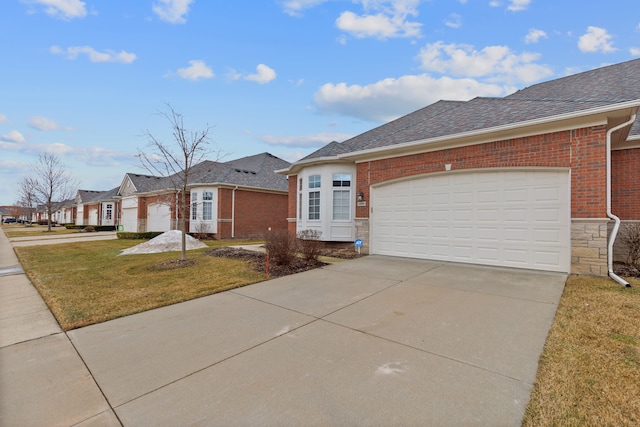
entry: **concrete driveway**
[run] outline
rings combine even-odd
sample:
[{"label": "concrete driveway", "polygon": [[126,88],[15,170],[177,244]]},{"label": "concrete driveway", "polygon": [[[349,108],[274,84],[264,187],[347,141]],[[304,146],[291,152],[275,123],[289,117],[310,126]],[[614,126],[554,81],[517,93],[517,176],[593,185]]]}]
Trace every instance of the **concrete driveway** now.
[{"label": "concrete driveway", "polygon": [[159,309],[72,331],[67,334],[121,423],[126,426],[218,425],[223,426],[354,426],[358,425],[519,426],[534,382],[538,361],[564,285],[565,275],[375,256],[369,256]]}]

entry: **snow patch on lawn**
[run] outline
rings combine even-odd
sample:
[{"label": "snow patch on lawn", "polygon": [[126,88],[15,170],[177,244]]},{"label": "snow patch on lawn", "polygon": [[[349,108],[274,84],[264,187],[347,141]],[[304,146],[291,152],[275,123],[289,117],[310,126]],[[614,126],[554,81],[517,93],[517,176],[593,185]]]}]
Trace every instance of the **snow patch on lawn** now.
[{"label": "snow patch on lawn", "polygon": [[[178,251],[182,251],[181,240],[181,231],[177,230],[170,230],[144,243],[123,250],[119,255],[139,254],[158,253],[163,252]],[[207,247],[207,245],[187,234],[186,236],[186,249],[189,250],[198,249]]]}]

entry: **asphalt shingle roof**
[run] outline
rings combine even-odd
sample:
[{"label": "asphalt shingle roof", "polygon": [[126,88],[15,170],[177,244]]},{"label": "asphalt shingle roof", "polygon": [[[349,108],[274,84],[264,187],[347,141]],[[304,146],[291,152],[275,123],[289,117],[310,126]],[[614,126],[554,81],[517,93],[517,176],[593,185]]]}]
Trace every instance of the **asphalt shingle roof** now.
[{"label": "asphalt shingle roof", "polygon": [[[629,61],[534,85],[503,98],[493,98],[479,97],[466,102],[460,101],[440,101],[340,143],[332,142],[306,157],[301,161],[388,146],[514,124],[536,119],[542,119],[623,102],[640,99],[640,59]],[[630,136],[640,136],[640,117],[631,128]]]},{"label": "asphalt shingle roof", "polygon": [[[288,191],[288,182],[286,176],[277,174],[273,171],[288,168],[291,164],[269,153],[264,153],[225,162],[203,161],[191,167],[188,181],[188,185],[203,184],[221,184],[234,185],[284,191]],[[136,192],[141,193],[169,189],[173,188],[172,177],[159,177],[129,173],[127,174],[136,188]]]},{"label": "asphalt shingle roof", "polygon": [[222,163],[207,161],[195,166],[192,174],[189,180],[189,184],[219,183],[286,191],[288,190],[288,182],[285,176],[277,174],[273,171],[288,168],[291,164],[269,153],[263,153],[234,160]]}]

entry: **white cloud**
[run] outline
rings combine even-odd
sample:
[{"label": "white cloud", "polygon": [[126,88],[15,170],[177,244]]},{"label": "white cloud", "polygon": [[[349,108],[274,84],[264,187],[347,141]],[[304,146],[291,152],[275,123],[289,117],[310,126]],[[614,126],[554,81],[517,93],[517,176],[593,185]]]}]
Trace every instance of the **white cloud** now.
[{"label": "white cloud", "polygon": [[254,81],[260,84],[264,84],[270,82],[276,78],[276,71],[264,64],[260,64],[256,67],[257,73],[249,75],[243,78],[246,80]]},{"label": "white cloud", "polygon": [[449,15],[449,17],[444,21],[445,25],[451,28],[460,28],[462,25],[462,19],[461,15],[454,13],[453,13]]},{"label": "white cloud", "polygon": [[6,115],[2,114],[0,114],[0,124],[8,123],[9,121]]},{"label": "white cloud", "polygon": [[360,0],[355,3],[361,3],[364,10],[364,14],[358,15],[350,11],[345,11],[337,18],[336,23],[338,28],[353,35],[358,38],[373,37],[384,39],[394,37],[416,37],[420,36],[421,23],[407,20],[411,16],[417,16],[420,0]]},{"label": "white cloud", "polygon": [[503,84],[531,83],[551,75],[552,71],[548,67],[534,63],[541,55],[534,53],[527,53],[517,54],[513,52],[506,46],[488,46],[479,51],[469,45],[447,44],[437,42],[428,45],[420,50],[419,57],[422,68],[429,71],[457,76],[472,77],[476,78],[481,77],[491,82],[499,82]]},{"label": "white cloud", "polygon": [[314,97],[314,102],[319,111],[325,113],[336,113],[376,122],[386,122],[442,99],[453,100],[468,100],[478,96],[503,96],[516,89],[495,84],[486,84],[470,78],[455,79],[448,77],[435,78],[427,74],[420,75],[409,75],[398,78],[388,78],[366,86],[328,83],[322,86],[316,93]]},{"label": "white cloud", "polygon": [[511,11],[519,11],[526,10],[530,4],[531,0],[510,0],[507,9]]},{"label": "white cloud", "polygon": [[52,143],[50,144],[43,144],[39,146],[40,151],[42,151],[55,154],[60,155],[72,152],[73,148],[65,144],[59,143]]},{"label": "white cloud", "polygon": [[50,53],[58,55],[65,55],[67,59],[75,59],[80,55],[86,55],[91,62],[96,63],[109,62],[124,63],[126,64],[131,63],[136,60],[136,55],[125,51],[115,52],[107,49],[105,52],[99,52],[89,46],[74,46],[63,49],[58,46],[52,46],[50,49]]},{"label": "white cloud", "polygon": [[285,13],[291,16],[301,16],[303,10],[307,9],[312,8],[328,1],[329,0],[287,0],[281,2],[283,9]]},{"label": "white cloud", "polygon": [[6,142],[19,143],[23,143],[25,140],[24,136],[18,131],[17,130],[13,130],[6,134],[0,136],[0,140]]},{"label": "white cloud", "polygon": [[497,0],[493,0],[489,2],[489,5],[492,7],[500,7],[502,4],[503,3]]},{"label": "white cloud", "polygon": [[86,16],[87,12],[85,6],[85,2],[78,0],[21,0],[22,3],[27,4],[37,4],[45,7],[45,13],[53,17],[68,20],[76,18],[82,18]]},{"label": "white cloud", "polygon": [[260,138],[262,141],[270,145],[303,148],[315,147],[319,148],[333,141],[343,141],[353,136],[352,134],[338,133],[317,133],[319,134],[314,134],[295,136],[281,136],[265,135]]},{"label": "white cloud", "polygon": [[158,0],[152,7],[153,12],[162,20],[174,24],[182,24],[186,22],[185,14],[186,16],[189,12],[190,6],[193,0]]},{"label": "white cloud", "polygon": [[181,78],[191,80],[196,80],[208,78],[213,78],[215,75],[212,69],[208,66],[201,60],[191,60],[189,62],[190,66],[185,68],[178,69],[177,73]]},{"label": "white cloud", "polygon": [[29,121],[29,126],[37,130],[46,131],[57,130],[61,128],[57,122],[51,119],[45,117],[39,116],[33,116]]},{"label": "white cloud", "polygon": [[546,38],[548,37],[546,32],[542,30],[538,29],[530,29],[526,36],[524,40],[526,44],[529,44],[536,43],[542,38]]},{"label": "white cloud", "polygon": [[640,47],[631,47],[629,50],[630,54],[634,56],[640,56]]},{"label": "white cloud", "polygon": [[612,36],[603,28],[593,26],[589,26],[586,33],[579,38],[578,45],[579,49],[583,52],[593,52],[610,53],[616,51],[611,42]]}]

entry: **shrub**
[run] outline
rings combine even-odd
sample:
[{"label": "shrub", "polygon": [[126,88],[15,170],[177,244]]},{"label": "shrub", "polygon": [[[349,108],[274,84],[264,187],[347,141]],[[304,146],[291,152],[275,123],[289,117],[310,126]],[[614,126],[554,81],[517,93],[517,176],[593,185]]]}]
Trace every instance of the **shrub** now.
[{"label": "shrub", "polygon": [[320,241],[321,232],[315,230],[307,229],[301,231],[297,234],[298,242],[302,256],[307,261],[312,261],[317,262],[321,253],[322,249],[322,245]]},{"label": "shrub", "polygon": [[94,226],[87,226],[82,229],[83,232],[95,232],[96,230]]},{"label": "shrub", "polygon": [[297,255],[296,239],[285,230],[276,230],[274,231],[269,231],[265,236],[265,246],[271,261],[277,265],[290,265]]},{"label": "shrub", "polygon": [[640,269],[640,223],[625,223],[622,236],[621,237],[622,242],[627,246],[627,258],[628,264],[636,268]]}]

